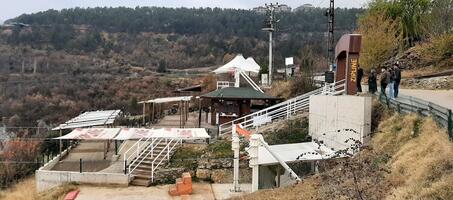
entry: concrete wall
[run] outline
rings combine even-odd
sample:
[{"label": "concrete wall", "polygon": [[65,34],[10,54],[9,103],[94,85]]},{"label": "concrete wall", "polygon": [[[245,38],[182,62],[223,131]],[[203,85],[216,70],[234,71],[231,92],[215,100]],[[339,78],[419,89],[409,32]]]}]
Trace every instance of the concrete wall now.
[{"label": "concrete wall", "polygon": [[[365,145],[367,144],[370,138],[369,136],[371,129],[371,97],[351,96],[347,95],[339,96],[313,95],[310,99],[309,126],[309,133],[313,139],[322,140],[326,146],[339,150],[351,146],[351,143],[344,143],[349,138],[353,138],[360,141]],[[345,129],[351,129],[356,131],[356,133]]]},{"label": "concrete wall", "polygon": [[39,192],[47,190],[56,187],[65,183],[73,182],[82,183],[98,184],[107,185],[115,185],[128,186],[129,180],[128,175],[113,173],[88,172],[78,173],[80,172],[60,171],[37,170],[35,175],[37,190]]}]

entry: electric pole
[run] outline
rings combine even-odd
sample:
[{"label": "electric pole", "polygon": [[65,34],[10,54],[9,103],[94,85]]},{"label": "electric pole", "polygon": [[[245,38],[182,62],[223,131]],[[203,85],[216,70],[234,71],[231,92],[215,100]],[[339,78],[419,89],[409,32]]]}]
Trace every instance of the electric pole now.
[{"label": "electric pole", "polygon": [[327,58],[328,62],[328,66],[330,66],[334,64],[334,9],[335,11],[334,4],[334,0],[330,0],[330,5],[328,10],[326,11],[325,16],[329,17],[328,18],[328,45],[327,43],[328,51]]},{"label": "electric pole", "polygon": [[269,33],[269,55],[268,76],[268,85],[272,85],[272,63],[273,59],[272,54],[272,45],[273,41],[272,38],[272,34],[276,29],[276,24],[280,21],[276,19],[275,14],[276,9],[280,7],[279,3],[274,4],[270,3],[272,4],[265,4],[266,10],[267,8],[266,14],[265,27],[261,29],[264,31],[268,31]]}]

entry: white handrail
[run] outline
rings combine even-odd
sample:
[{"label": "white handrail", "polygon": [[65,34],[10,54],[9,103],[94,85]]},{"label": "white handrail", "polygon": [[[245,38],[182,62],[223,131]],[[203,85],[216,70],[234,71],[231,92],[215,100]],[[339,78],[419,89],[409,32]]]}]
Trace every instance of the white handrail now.
[{"label": "white handrail", "polygon": [[252,87],[254,89],[261,92],[262,93],[264,93],[262,89],[250,78],[247,74],[242,71],[240,71],[240,75],[244,77],[244,78]]},{"label": "white handrail", "polygon": [[[153,138],[149,137],[144,141],[143,142],[141,141],[145,138],[141,138],[135,143],[127,150],[126,151],[123,155],[124,170],[126,170],[126,166],[128,165],[127,161],[135,154],[137,158],[140,151],[141,153],[142,149],[142,148],[146,148],[149,141],[149,140],[153,140],[151,139]],[[133,151],[128,157],[127,154],[131,149],[136,149],[134,153]],[[141,143],[144,143],[144,145],[141,145]],[[120,152],[119,150],[118,152]]]},{"label": "white handrail", "polygon": [[[249,128],[253,125],[254,117],[264,116],[271,121],[286,116],[287,119],[298,112],[309,109],[309,97],[312,95],[322,94],[331,95],[336,95],[340,94],[344,92],[344,84],[345,80],[342,80],[331,84],[328,84],[323,88],[318,89],[301,95],[280,103],[264,109],[250,114],[220,125],[219,128],[219,135],[222,135],[231,132],[233,124],[239,124],[245,128]],[[342,88],[343,90],[337,90]],[[257,127],[261,125],[257,125]]]},{"label": "white handrail", "polygon": [[153,160],[151,165],[151,182],[154,182],[154,173],[156,169],[157,169],[164,159],[161,159],[155,166],[155,163],[160,156],[161,156],[163,152],[167,149],[167,155],[166,153],[167,159],[168,161],[169,159],[170,153],[173,149],[178,143],[182,143],[182,139],[180,138],[176,139],[177,141],[175,142],[171,148],[170,149],[170,145],[175,139],[175,138],[172,138],[167,144]]},{"label": "white handrail", "polygon": [[[150,155],[148,154],[152,154],[154,149],[163,139],[164,138],[159,138],[155,140],[153,139],[151,144],[146,148],[130,163],[128,167],[128,173],[130,174],[140,165],[142,161]],[[149,151],[143,157],[143,155],[148,149]],[[157,143],[153,143],[157,140],[158,140]],[[140,159],[141,156],[141,160],[139,161],[138,160]],[[133,166],[134,166],[132,169],[130,168]],[[137,164],[136,161],[138,161],[138,162]],[[134,165],[135,163],[135,167]]]}]

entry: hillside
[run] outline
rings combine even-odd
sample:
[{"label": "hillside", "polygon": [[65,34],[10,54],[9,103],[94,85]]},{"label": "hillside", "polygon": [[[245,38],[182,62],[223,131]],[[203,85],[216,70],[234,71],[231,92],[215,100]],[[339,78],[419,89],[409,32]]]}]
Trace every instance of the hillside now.
[{"label": "hillside", "polygon": [[[193,69],[193,74],[200,68],[217,66],[230,60],[237,53],[242,53],[246,56],[252,56],[266,69],[268,45],[266,33],[260,30],[264,20],[264,16],[248,10],[222,9],[201,9],[141,7],[137,8],[99,8],[52,10],[31,14],[25,14],[7,21],[23,22],[30,25],[25,27],[1,27],[0,35],[0,118],[5,120],[7,126],[34,126],[37,120],[43,120],[49,124],[58,123],[84,110],[103,109],[122,109],[125,113],[139,114],[140,108],[136,105],[137,100],[167,95],[173,90],[182,85],[198,84],[203,78],[197,75],[182,78],[178,75],[168,76],[154,73],[171,70],[180,73],[182,69]],[[316,66],[325,66],[324,61],[325,48],[323,43],[326,20],[320,7],[312,10],[278,14],[281,19],[279,30],[275,35],[274,64],[278,67],[283,65],[284,56],[295,56],[296,62],[300,57],[303,47],[311,49]],[[362,9],[338,9],[338,32],[351,32],[355,27],[355,20]]]},{"label": "hillside", "polygon": [[[23,28],[7,28],[1,31],[0,43],[13,46],[26,46],[47,51],[57,51],[62,50],[69,54],[81,54],[101,57],[106,60],[112,59],[121,59],[125,62],[138,66],[155,69],[162,60],[170,68],[183,68],[204,67],[218,65],[224,62],[224,55],[242,53],[246,56],[254,56],[258,63],[265,64],[267,60],[267,34],[261,30],[266,16],[247,10],[210,8],[202,9],[144,7],[130,8],[119,8],[99,8],[52,10],[31,14],[25,14],[7,21],[25,23],[31,25]],[[312,46],[318,57],[325,55],[327,51],[324,42],[325,38],[324,33],[327,29],[327,20],[324,16],[325,9],[321,8],[315,8],[305,11],[283,13],[277,14],[280,21],[275,37],[275,65],[282,65],[284,57],[293,56],[299,57],[301,48],[307,45]],[[357,16],[364,10],[358,9],[337,9],[336,13],[338,17],[336,38],[340,37],[342,33],[351,32],[356,28]],[[8,64],[5,60],[0,60],[0,64]]]},{"label": "hillside", "polygon": [[270,190],[262,190],[237,199],[352,199],[453,199],[453,143],[449,142],[445,129],[438,128],[435,122],[429,118],[424,119],[412,114],[404,116],[393,114],[385,118],[380,125],[369,146],[353,158],[322,164],[325,171],[310,177],[303,179],[302,183],[292,186]]}]

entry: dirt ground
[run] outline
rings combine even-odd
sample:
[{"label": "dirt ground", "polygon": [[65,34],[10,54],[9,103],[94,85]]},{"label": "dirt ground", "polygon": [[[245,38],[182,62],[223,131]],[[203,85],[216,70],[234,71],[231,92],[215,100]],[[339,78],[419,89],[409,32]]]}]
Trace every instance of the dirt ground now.
[{"label": "dirt ground", "polygon": [[[155,200],[178,200],[182,198],[178,197],[173,197],[168,194],[168,190],[173,185],[158,185],[160,186],[144,187],[138,187],[134,186],[124,187],[105,187],[83,186],[79,186],[80,192],[76,200],[90,200],[94,199],[99,200],[125,200],[123,199],[132,200],[152,199]],[[231,184],[220,184],[198,183],[194,183],[193,188],[193,194],[189,196],[191,200],[209,200],[226,199],[246,193],[250,192],[251,188],[251,184],[244,184],[241,188],[245,191],[242,193],[234,193],[230,192]]]}]

